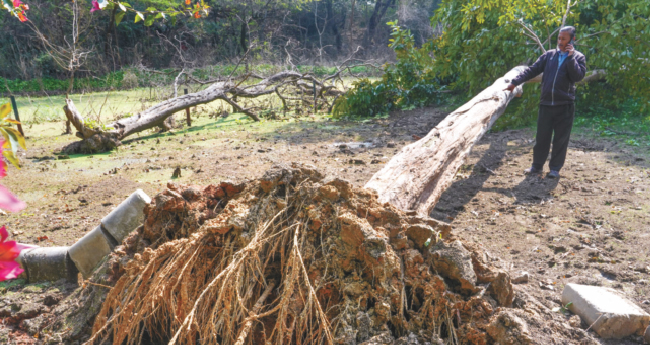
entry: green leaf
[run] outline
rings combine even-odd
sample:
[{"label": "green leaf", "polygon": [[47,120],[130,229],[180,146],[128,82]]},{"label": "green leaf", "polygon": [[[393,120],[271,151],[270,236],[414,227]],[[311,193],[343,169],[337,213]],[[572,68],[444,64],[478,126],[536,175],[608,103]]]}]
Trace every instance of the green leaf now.
[{"label": "green leaf", "polygon": [[21,147],[26,150],[26,146],[24,138],[20,133],[19,131],[13,128],[5,128],[7,127],[3,128],[10,133],[10,135],[20,146]]},{"label": "green leaf", "polygon": [[14,155],[12,151],[6,150],[2,152],[3,156],[16,167],[19,169],[20,169],[19,162],[15,155]]},{"label": "green leaf", "polygon": [[145,26],[151,26],[153,24],[155,17],[154,15],[148,15],[144,23]]},{"label": "green leaf", "polygon": [[136,15],[134,23],[138,23],[140,21],[145,19],[142,13],[141,12],[137,12]]},{"label": "green leaf", "polygon": [[120,8],[123,12],[126,12],[127,10],[124,4],[122,3],[118,3]]},{"label": "green leaf", "polygon": [[11,103],[7,103],[0,106],[0,120],[6,118],[9,113],[11,112],[12,108]]},{"label": "green leaf", "polygon": [[120,12],[115,15],[115,25],[118,26],[122,20],[126,12]]},{"label": "green leaf", "polygon": [[5,139],[5,144],[4,144],[8,149],[9,147],[14,154],[14,156],[17,151],[17,147],[19,146],[18,140],[7,131],[8,127],[0,127],[0,131]]}]

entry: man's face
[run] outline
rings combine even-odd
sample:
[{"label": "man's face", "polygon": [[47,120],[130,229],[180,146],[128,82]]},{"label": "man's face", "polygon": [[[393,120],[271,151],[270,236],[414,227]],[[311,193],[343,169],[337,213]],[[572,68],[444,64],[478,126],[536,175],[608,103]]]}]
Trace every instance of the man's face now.
[{"label": "man's face", "polygon": [[571,36],[568,31],[564,31],[559,33],[558,37],[558,41],[557,45],[559,50],[560,49],[562,52],[566,52],[566,48],[569,43],[571,40]]}]

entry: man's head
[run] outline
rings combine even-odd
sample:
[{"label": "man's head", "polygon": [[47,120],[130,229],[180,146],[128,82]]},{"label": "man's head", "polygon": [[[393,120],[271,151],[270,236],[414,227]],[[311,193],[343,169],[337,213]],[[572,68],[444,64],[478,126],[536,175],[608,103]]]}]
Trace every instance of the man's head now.
[{"label": "man's head", "polygon": [[569,43],[575,36],[576,29],[572,26],[565,26],[560,29],[560,31],[558,37],[558,41],[557,43],[558,49],[564,52],[566,51],[566,47]]}]

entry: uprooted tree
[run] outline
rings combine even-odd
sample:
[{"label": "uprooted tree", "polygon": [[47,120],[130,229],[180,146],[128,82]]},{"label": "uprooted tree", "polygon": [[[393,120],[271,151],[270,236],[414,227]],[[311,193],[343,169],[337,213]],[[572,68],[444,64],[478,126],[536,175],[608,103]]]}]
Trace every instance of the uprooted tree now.
[{"label": "uprooted tree", "polygon": [[[398,338],[413,339],[434,344],[487,344],[489,339],[503,340],[505,336],[527,343],[531,338],[523,321],[511,317],[519,312],[507,308],[513,303],[514,293],[508,273],[490,265],[477,245],[455,237],[450,226],[427,217],[416,216],[377,201],[375,194],[338,179],[326,179],[311,166],[274,166],[261,179],[241,184],[224,183],[202,187],[171,184],[146,207],[144,224],[127,239],[96,272],[88,285],[73,296],[79,303],[79,308],[60,307],[61,316],[47,330],[46,335],[63,333],[63,340],[83,339],[86,344],[112,343],[209,344],[393,344]],[[504,332],[511,327],[521,328],[517,334]],[[89,318],[95,318],[92,329],[85,328]],[[105,299],[100,309],[97,302],[103,294]]]},{"label": "uprooted tree", "polygon": [[[71,99],[66,99],[64,110],[67,118],[77,130],[76,135],[83,140],[69,145],[63,150],[70,153],[79,152],[95,152],[109,150],[119,145],[121,140],[130,135],[149,129],[158,127],[165,131],[169,129],[166,120],[175,113],[191,107],[219,100],[223,101],[232,107],[233,112],[240,112],[245,114],[255,121],[261,121],[256,112],[262,109],[261,101],[248,107],[243,106],[238,99],[249,100],[253,101],[264,96],[276,97],[281,101],[283,111],[287,111],[291,103],[297,102],[301,103],[300,107],[305,106],[313,109],[320,107],[327,108],[331,107],[332,99],[342,92],[336,87],[338,83],[343,83],[341,78],[343,73],[350,70],[352,66],[346,66],[338,69],[336,73],[320,79],[310,74],[304,74],[293,71],[284,71],[265,78],[257,75],[248,74],[236,82],[232,80],[227,80],[208,82],[201,82],[212,84],[204,90],[172,98],[159,103],[133,116],[119,120],[103,128],[89,126],[74,105]],[[248,79],[260,79],[257,83],[244,84]]]},{"label": "uprooted tree", "polygon": [[[413,344],[418,343],[449,344],[533,343],[533,331],[539,343],[550,343],[558,334],[566,339],[590,338],[586,332],[576,333],[559,326],[557,334],[546,334],[540,329],[550,322],[563,322],[563,318],[524,293],[518,296],[527,310],[511,308],[516,295],[507,272],[491,265],[478,245],[461,239],[452,232],[451,226],[423,215],[433,206],[471,147],[494,123],[514,95],[502,91],[508,81],[521,71],[519,66],[452,114],[423,139],[406,148],[367,184],[379,193],[352,187],[347,181],[325,178],[310,165],[275,166],[257,180],[236,184],[228,182],[202,187],[171,184],[145,208],[145,221],[94,274],[89,285],[71,297],[79,300],[80,308],[54,310],[60,317],[46,329],[48,334],[62,334],[63,340],[83,339],[86,344],[164,343],[171,344]],[[382,175],[394,177],[391,182],[411,197],[402,199],[379,182]],[[424,170],[412,161],[434,165],[433,179],[422,174]],[[394,167],[404,164],[407,174]],[[86,327],[94,317],[92,330]],[[113,286],[106,294],[105,286]]]}]

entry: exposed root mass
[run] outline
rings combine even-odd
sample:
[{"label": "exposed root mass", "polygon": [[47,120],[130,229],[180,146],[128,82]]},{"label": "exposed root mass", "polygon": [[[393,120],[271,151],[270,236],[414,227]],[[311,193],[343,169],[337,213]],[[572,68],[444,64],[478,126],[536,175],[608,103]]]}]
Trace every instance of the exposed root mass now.
[{"label": "exposed root mass", "polygon": [[[109,274],[115,284],[95,321],[89,344],[111,343],[116,344],[160,343],[179,344],[389,344],[418,340],[419,344],[489,344],[504,330],[499,327],[498,308],[513,303],[513,291],[508,274],[490,267],[477,246],[454,238],[450,226],[432,219],[404,213],[388,204],[380,204],[375,194],[365,189],[357,189],[341,179],[324,180],[320,173],[307,165],[275,166],[260,179],[238,185],[226,182],[205,187],[170,185],[145,210],[145,224],[120,246],[109,262]],[[525,325],[518,333],[506,335],[522,344],[531,341]]]}]

